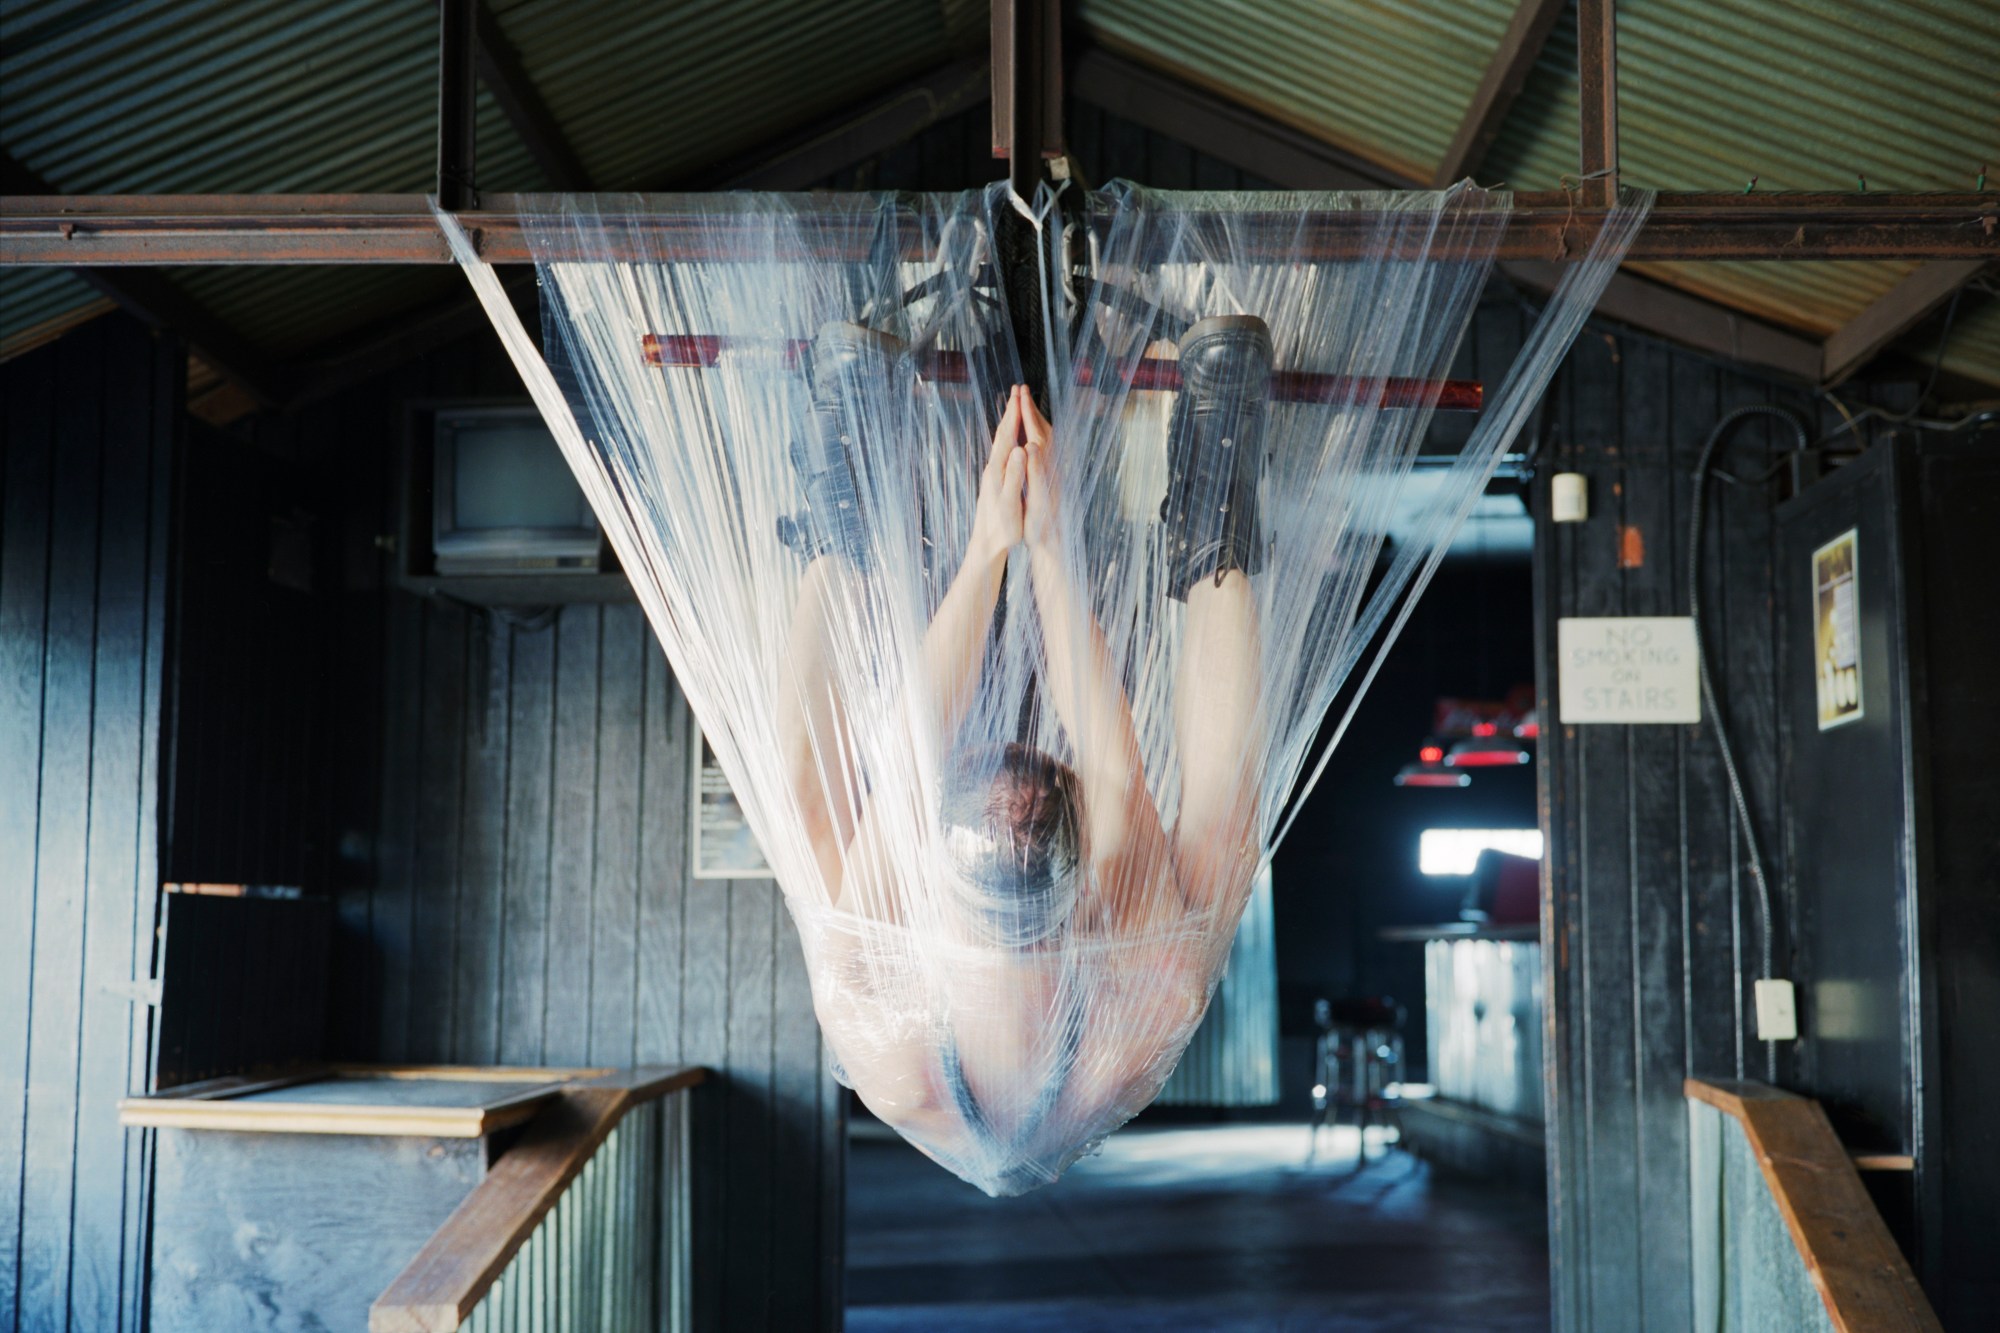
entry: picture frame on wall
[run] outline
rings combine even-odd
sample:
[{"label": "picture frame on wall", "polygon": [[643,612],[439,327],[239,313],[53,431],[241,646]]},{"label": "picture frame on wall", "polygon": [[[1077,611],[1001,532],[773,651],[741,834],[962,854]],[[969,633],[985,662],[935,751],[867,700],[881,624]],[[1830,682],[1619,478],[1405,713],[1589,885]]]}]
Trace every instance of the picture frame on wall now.
[{"label": "picture frame on wall", "polygon": [[694,766],[690,786],[691,820],[690,839],[693,877],[699,879],[771,878],[774,874],[735,794],[706,737],[696,727],[699,743],[691,748]]}]

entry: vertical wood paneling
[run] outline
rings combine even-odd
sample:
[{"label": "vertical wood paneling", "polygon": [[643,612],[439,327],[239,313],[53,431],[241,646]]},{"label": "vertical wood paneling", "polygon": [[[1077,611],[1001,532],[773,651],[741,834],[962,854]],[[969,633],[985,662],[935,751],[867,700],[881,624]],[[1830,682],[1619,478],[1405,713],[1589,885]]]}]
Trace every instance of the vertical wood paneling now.
[{"label": "vertical wood paneling", "polygon": [[598,704],[600,721],[592,780],[597,805],[591,889],[592,905],[588,1038],[590,1063],[634,1063],[640,892],[640,800],[643,778],[645,656],[653,643],[642,615],[635,606],[613,606],[602,611]]},{"label": "vertical wood paneling", "polygon": [[58,400],[66,405],[56,443],[52,500],[42,723],[42,801],[35,860],[32,1026],[29,1050],[21,1266],[22,1306],[61,1327],[66,1313],[73,1236],[74,1160],[77,1153],[77,1045],[83,990],[84,913],[87,860],[100,488],[103,448],[101,350],[87,345],[60,359],[56,369]]},{"label": "vertical wood paneling", "polygon": [[[1686,1126],[1680,1088],[1688,1071],[1683,1006],[1682,904],[1685,890],[1681,851],[1682,799],[1681,728],[1635,727],[1628,730],[1632,814],[1631,937],[1636,942],[1632,988],[1634,1021],[1642,1036],[1634,1048],[1637,1217],[1689,1217]],[[1683,566],[1684,535],[1673,483],[1672,354],[1656,343],[1624,338],[1618,366],[1622,387],[1620,434],[1627,466],[1644,465],[1664,484],[1630,486],[1622,497],[1624,527],[1633,535],[1624,554],[1642,562],[1623,571],[1625,615],[1683,615],[1687,609],[1674,572]],[[1689,1326],[1689,1245],[1679,1230],[1640,1246],[1638,1279],[1646,1329],[1678,1330]]]},{"label": "vertical wood paneling", "polygon": [[566,610],[553,630],[556,643],[555,719],[548,863],[548,948],[542,1048],[545,1061],[568,1064],[586,1060],[590,1046],[592,955],[593,868],[598,782],[600,608],[580,605]]},{"label": "vertical wood paneling", "polygon": [[506,836],[501,900],[502,942],[499,1030],[499,1058],[506,1063],[541,1064],[550,935],[548,853],[555,708],[554,680],[556,632],[549,626],[538,630],[515,629],[511,634],[511,676],[509,743],[506,770]]},{"label": "vertical wood paneling", "polygon": [[[31,1029],[37,828],[40,809],[49,504],[54,454],[54,384],[48,371],[54,352],[45,352],[6,367],[0,401],[5,427],[0,503],[0,788],[10,795],[0,802],[0,876],[5,876],[5,891],[0,891],[0,1070],[10,1094],[0,1098],[0,1162],[24,1163],[27,1099],[14,1090],[27,1069]],[[18,1165],[0,1188],[0,1314],[18,1323],[20,1313],[22,1179]]]},{"label": "vertical wood paneling", "polygon": [[728,989],[725,1067],[729,1070],[725,1108],[729,1129],[724,1181],[724,1218],[732,1243],[725,1253],[722,1297],[732,1331],[771,1329],[772,1241],[775,1136],[773,1121],[774,952],[778,903],[774,883],[762,880],[703,881],[695,887],[726,897],[728,909]]},{"label": "vertical wood paneling", "polygon": [[151,975],[150,937],[157,893],[158,675],[179,380],[175,347],[121,318],[105,320],[0,370],[6,436],[0,443],[0,986],[0,1156],[13,1172],[0,1189],[0,1318],[27,1330],[138,1328],[150,1137],[124,1134],[112,1110],[119,1095],[146,1086],[151,1017],[132,1005],[133,981]]},{"label": "vertical wood paneling", "polygon": [[[691,881],[687,862],[692,723],[663,657],[636,607],[565,607],[540,629],[392,593],[383,648],[383,705],[414,718],[417,743],[400,745],[392,727],[382,728],[384,763],[410,763],[410,772],[383,781],[384,823],[398,800],[412,801],[407,858],[386,835],[376,843],[385,861],[358,917],[371,922],[369,983],[384,1006],[383,1039],[405,1030],[410,1059],[481,1060],[527,1063],[694,1061],[723,1075],[694,1100],[693,1238],[697,1327],[790,1329],[833,1326],[841,1297],[840,1190],[845,1104],[826,1072],[798,938],[772,881]],[[392,981],[402,921],[410,922],[408,983]],[[400,986],[408,996],[399,1028],[386,998]]]},{"label": "vertical wood paneling", "polygon": [[412,970],[408,1024],[410,1058],[444,1059],[453,1046],[453,983],[456,973],[457,876],[467,699],[467,616],[455,606],[422,607],[422,680],[411,693],[419,696],[422,721],[418,752],[424,778],[407,797],[415,813],[412,866]]},{"label": "vertical wood paneling", "polygon": [[[1756,916],[1743,843],[1735,827],[1712,724],[1687,727],[1544,726],[1542,751],[1548,1023],[1552,1045],[1550,1199],[1557,1327],[1668,1330],[1688,1327],[1692,1261],[1684,1076],[1766,1078],[1763,1048],[1746,1039],[1748,987],[1757,970]],[[1594,327],[1582,337],[1549,396],[1556,415],[1544,471],[1581,470],[1591,481],[1590,521],[1539,530],[1536,551],[1542,706],[1553,724],[1555,619],[1562,616],[1687,614],[1685,531],[1694,500],[1691,472],[1707,433],[1728,409],[1774,397],[1767,383],[1646,341]],[[1776,772],[1783,737],[1775,692],[1774,485],[1715,481],[1710,484],[1704,543],[1704,630],[1722,701],[1775,883],[1781,849],[1775,835]],[[1720,465],[1744,480],[1765,477],[1780,439],[1760,422],[1735,433]]]},{"label": "vertical wood paneling", "polygon": [[[419,964],[413,954],[415,934],[416,868],[420,790],[414,783],[423,769],[425,694],[418,689],[400,689],[384,698],[382,809],[377,850],[380,878],[371,902],[371,932],[378,959],[379,1054],[383,1060],[400,1061],[411,1058],[411,1014],[414,973]],[[397,599],[391,606],[388,679],[414,682],[424,678],[422,606],[409,599]]]},{"label": "vertical wood paneling", "polygon": [[463,798],[457,884],[459,917],[455,948],[455,1020],[449,1058],[474,1063],[490,1063],[500,1059],[498,1022],[501,994],[502,901],[499,890],[503,875],[510,706],[510,630],[487,616],[477,616],[473,627],[468,675],[469,724],[464,743]]}]

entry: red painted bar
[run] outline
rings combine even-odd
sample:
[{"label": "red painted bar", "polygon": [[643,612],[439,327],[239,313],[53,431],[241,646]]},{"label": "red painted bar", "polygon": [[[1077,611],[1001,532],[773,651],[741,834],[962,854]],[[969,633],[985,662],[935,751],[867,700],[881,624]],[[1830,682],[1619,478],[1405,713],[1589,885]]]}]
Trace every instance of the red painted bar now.
[{"label": "red painted bar", "polygon": [[[1423,379],[1402,377],[1379,379],[1280,370],[1273,375],[1272,396],[1278,401],[1374,405],[1389,408],[1416,408],[1434,403],[1439,411],[1478,411],[1483,403],[1483,385],[1480,381]],[[718,335],[646,335],[642,344],[647,363],[661,367],[713,368],[730,341]],[[1172,392],[1181,387],[1177,363],[1167,359],[1147,358],[1136,363],[1128,385],[1139,392]],[[965,383],[969,375],[964,353],[938,351],[921,358],[920,375],[930,382]],[[793,339],[783,347],[787,364],[794,364],[807,343]],[[1081,367],[1080,384],[1092,383],[1090,366]]]}]

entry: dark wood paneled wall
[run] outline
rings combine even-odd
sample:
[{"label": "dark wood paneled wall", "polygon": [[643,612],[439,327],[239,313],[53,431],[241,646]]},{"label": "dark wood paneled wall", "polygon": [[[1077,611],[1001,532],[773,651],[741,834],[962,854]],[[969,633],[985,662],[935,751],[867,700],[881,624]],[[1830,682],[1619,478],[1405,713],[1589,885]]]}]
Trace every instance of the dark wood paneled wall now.
[{"label": "dark wood paneled wall", "polygon": [[324,828],[308,834],[324,854],[305,873],[336,898],[329,1041],[332,1054],[365,1059],[566,1065],[690,1061],[722,1075],[696,1096],[695,1266],[698,1327],[737,1329],[838,1327],[842,1302],[845,1100],[826,1072],[798,941],[772,881],[693,881],[688,860],[691,717],[637,604],[568,606],[545,618],[493,612],[399,590],[378,537],[395,531],[396,461],[412,403],[524,397],[495,339],[483,333],[292,416],[258,418],[248,432],[260,447],[297,462],[331,518],[331,638],[318,701],[327,774]]},{"label": "dark wood paneled wall", "polygon": [[[1579,471],[1589,478],[1590,520],[1537,529],[1542,819],[1546,834],[1544,929],[1548,987],[1550,1198],[1557,1325],[1565,1329],[1679,1330],[1690,1326],[1690,1272],[1686,1076],[1789,1080],[1783,1049],[1772,1066],[1753,1034],[1751,985],[1761,971],[1755,891],[1712,726],[1555,726],[1556,620],[1562,616],[1687,615],[1687,526],[1694,500],[1692,473],[1705,438],[1723,414],[1749,402],[1796,408],[1816,435],[1838,422],[1806,397],[1639,337],[1595,325],[1582,336],[1549,394],[1550,434],[1541,455],[1539,501],[1553,472]],[[1778,970],[1788,955],[1779,774],[1786,721],[1779,703],[1776,503],[1785,485],[1778,457],[1793,441],[1784,427],[1756,419],[1734,430],[1716,464],[1735,479],[1710,482],[1704,539],[1704,636],[1772,883]]]},{"label": "dark wood paneled wall", "polygon": [[569,606],[540,628],[390,592],[383,693],[388,702],[375,878],[343,893],[343,915],[365,925],[368,945],[336,979],[344,1045],[380,1059],[515,1064],[700,1063],[722,1072],[720,1085],[697,1096],[696,1292],[705,1328],[792,1329],[834,1325],[839,1320],[844,1101],[825,1069],[798,937],[772,880],[693,880],[688,845],[692,721],[665,660],[636,605]]},{"label": "dark wood paneled wall", "polygon": [[168,881],[304,886],[322,861],[320,807],[326,796],[319,709],[329,641],[325,514],[302,469],[191,419],[180,470],[176,554],[168,607],[176,644],[167,675],[165,771],[162,810],[162,878]]},{"label": "dark wood paneled wall", "polygon": [[184,353],[123,317],[114,315],[0,368],[4,471],[0,476],[0,1160],[12,1174],[0,1189],[0,1321],[27,1330],[114,1330],[141,1328],[151,1135],[127,1134],[118,1126],[115,1100],[146,1087],[151,1014],[132,983],[150,975],[158,880],[156,806],[170,495]]}]

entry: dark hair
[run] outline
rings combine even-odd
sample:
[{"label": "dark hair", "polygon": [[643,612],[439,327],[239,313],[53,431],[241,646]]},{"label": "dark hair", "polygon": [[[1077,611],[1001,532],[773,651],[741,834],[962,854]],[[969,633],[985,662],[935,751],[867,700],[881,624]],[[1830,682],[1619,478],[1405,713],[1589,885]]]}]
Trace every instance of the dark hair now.
[{"label": "dark hair", "polygon": [[1004,944],[1025,945],[1044,938],[1060,925],[1072,904],[1080,853],[1080,787],[1073,771],[1043,751],[1017,743],[961,751],[948,763],[942,780],[941,813],[947,854],[974,906]]}]

